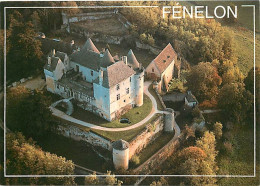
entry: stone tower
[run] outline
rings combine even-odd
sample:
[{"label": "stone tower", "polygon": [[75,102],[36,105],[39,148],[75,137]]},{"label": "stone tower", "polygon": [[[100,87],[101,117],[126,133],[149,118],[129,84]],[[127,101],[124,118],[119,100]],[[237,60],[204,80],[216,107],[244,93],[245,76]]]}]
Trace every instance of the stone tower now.
[{"label": "stone tower", "polygon": [[164,131],[169,132],[173,132],[174,128],[175,121],[174,114],[174,110],[170,108],[166,108],[167,113],[165,115],[165,120]]},{"label": "stone tower", "polygon": [[112,144],[113,148],[113,162],[115,169],[117,169],[121,168],[125,170],[129,169],[128,168],[129,162],[129,143],[121,139],[117,141],[116,141]]}]

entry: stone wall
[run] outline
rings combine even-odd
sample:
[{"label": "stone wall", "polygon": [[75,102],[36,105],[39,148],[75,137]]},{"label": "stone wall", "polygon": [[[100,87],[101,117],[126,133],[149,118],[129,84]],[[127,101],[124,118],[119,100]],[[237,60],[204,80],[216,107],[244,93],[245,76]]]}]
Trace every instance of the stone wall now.
[{"label": "stone wall", "polygon": [[150,52],[156,55],[157,55],[163,50],[157,47],[154,47],[147,44],[143,44],[138,41],[136,41],[136,48],[139,49],[149,50]]},{"label": "stone wall", "polygon": [[66,137],[72,138],[73,139],[77,141],[85,141],[95,146],[99,146],[110,151],[112,151],[112,141],[109,140],[104,137],[97,134],[92,131],[85,131],[75,126],[71,125],[59,125],[58,128],[58,133]]},{"label": "stone wall", "polygon": [[144,130],[133,139],[129,142],[129,160],[135,154],[139,153],[139,152],[154,140],[159,133],[160,132],[163,130],[164,120],[163,116],[161,115],[158,117],[148,125],[147,126]]},{"label": "stone wall", "polygon": [[175,137],[171,140],[163,147],[156,153],[133,171],[137,174],[146,174],[150,172],[156,168],[161,164],[169,157],[179,148],[181,141],[185,140],[184,139],[184,134],[182,134],[176,138]]}]

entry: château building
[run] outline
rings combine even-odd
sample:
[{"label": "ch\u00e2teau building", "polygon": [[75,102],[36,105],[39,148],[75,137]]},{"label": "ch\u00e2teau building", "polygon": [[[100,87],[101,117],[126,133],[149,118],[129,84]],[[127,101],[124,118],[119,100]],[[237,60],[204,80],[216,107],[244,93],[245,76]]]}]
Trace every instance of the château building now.
[{"label": "ch\u00e2teau building", "polygon": [[98,50],[89,38],[80,50],[73,53],[69,56],[65,53],[53,50],[48,57],[48,61],[44,67],[44,71],[46,79],[47,90],[51,92],[59,95],[65,98],[73,98],[77,105],[84,109],[92,112],[109,121],[119,117],[133,107],[143,105],[144,68],[137,60],[132,50],[130,50],[126,56],[117,57],[119,56],[112,57],[108,49],[103,53]]}]

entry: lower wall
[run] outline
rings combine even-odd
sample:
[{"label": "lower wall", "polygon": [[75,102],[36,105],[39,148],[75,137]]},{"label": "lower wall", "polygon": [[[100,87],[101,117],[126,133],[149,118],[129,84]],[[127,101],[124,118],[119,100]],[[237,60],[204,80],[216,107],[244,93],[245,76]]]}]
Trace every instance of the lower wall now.
[{"label": "lower wall", "polygon": [[169,157],[179,148],[181,141],[183,141],[184,137],[184,136],[182,133],[180,136],[171,140],[155,154],[151,157],[145,162],[135,169],[134,170],[135,174],[139,174],[146,173],[146,174],[151,171],[158,167],[161,164]]},{"label": "lower wall", "polygon": [[142,132],[129,142],[129,158],[130,160],[133,155],[138,153],[155,139],[156,135],[163,130],[164,123],[164,119],[162,115],[161,115],[149,124]]},{"label": "lower wall", "polygon": [[66,125],[68,126],[63,125],[59,125],[58,128],[58,132],[62,135],[66,137],[68,137],[78,141],[85,141],[95,146],[99,146],[105,149],[112,151],[112,142],[109,140],[90,131],[85,131],[75,126],[71,125]]}]

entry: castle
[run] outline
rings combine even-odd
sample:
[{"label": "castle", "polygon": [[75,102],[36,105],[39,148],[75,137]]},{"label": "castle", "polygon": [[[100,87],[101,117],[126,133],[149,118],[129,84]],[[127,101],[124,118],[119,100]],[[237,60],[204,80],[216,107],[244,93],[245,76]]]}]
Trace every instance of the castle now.
[{"label": "castle", "polygon": [[137,60],[132,50],[129,50],[127,56],[123,56],[120,58],[117,56],[112,57],[108,49],[103,54],[98,50],[89,38],[80,50],[73,53],[69,56],[65,53],[53,50],[48,57],[48,61],[44,67],[44,71],[46,79],[47,90],[51,92],[59,95],[65,98],[73,98],[79,107],[92,112],[109,121],[111,121],[119,117],[133,107],[143,105],[144,68]]}]

